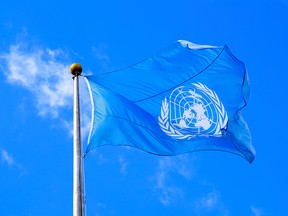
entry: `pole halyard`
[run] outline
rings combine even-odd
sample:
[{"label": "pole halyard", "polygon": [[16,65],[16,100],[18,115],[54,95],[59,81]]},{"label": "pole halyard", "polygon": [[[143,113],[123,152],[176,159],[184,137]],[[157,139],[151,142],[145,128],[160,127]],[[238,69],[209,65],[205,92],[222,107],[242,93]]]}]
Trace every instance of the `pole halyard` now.
[{"label": "pole halyard", "polygon": [[79,75],[81,75],[82,69],[82,65],[75,63],[70,66],[70,71],[73,76],[74,84],[74,99],[73,122],[73,135],[74,139],[73,144],[73,216],[84,216],[84,202],[83,181],[83,164],[81,139],[80,120],[80,115],[79,92]]}]

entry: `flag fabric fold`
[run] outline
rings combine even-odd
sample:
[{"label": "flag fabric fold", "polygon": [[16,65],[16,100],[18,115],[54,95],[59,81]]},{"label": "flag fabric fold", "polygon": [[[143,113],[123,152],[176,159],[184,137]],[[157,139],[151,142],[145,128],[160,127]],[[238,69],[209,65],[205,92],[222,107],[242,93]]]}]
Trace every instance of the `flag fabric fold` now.
[{"label": "flag fabric fold", "polygon": [[137,148],[156,155],[175,155],[195,151],[214,150],[230,152],[241,156],[251,163],[255,156],[255,150],[252,145],[249,129],[241,114],[242,110],[246,105],[248,100],[250,87],[245,65],[230,52],[227,46],[220,47],[205,45],[198,45],[185,41],[178,41],[157,54],[135,65],[119,70],[106,73],[85,76],[90,91],[93,108],[93,114],[91,130],[86,151],[87,152],[98,146],[108,145],[129,146]]}]

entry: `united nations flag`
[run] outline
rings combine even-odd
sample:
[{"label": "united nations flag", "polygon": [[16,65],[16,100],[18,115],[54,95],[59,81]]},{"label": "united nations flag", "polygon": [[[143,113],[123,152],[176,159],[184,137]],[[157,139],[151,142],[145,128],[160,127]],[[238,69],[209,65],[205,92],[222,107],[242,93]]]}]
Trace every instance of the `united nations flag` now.
[{"label": "united nations flag", "polygon": [[246,106],[249,95],[249,81],[244,64],[235,57],[229,50],[227,46],[220,47],[194,44],[187,41],[178,41],[161,52],[139,63],[124,69],[101,74],[86,76],[87,82],[90,90],[93,107],[93,119],[87,152],[98,146],[106,145],[131,146],[156,155],[173,155],[195,151],[214,150],[229,152],[242,156],[251,163],[255,156],[255,151],[251,143],[251,136],[246,123],[241,115],[242,109]]}]

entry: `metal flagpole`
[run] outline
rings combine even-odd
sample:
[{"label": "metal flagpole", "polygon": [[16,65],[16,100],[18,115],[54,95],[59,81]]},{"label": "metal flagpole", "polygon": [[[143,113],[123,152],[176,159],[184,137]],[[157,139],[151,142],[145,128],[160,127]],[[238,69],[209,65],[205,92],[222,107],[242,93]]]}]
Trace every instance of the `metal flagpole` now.
[{"label": "metal flagpole", "polygon": [[82,66],[79,64],[75,63],[70,66],[70,71],[73,76],[74,84],[74,97],[73,126],[74,145],[73,162],[73,216],[84,216],[84,202],[83,181],[83,177],[82,150],[81,141],[80,120],[80,116],[79,93],[79,75],[81,75],[82,71]]}]

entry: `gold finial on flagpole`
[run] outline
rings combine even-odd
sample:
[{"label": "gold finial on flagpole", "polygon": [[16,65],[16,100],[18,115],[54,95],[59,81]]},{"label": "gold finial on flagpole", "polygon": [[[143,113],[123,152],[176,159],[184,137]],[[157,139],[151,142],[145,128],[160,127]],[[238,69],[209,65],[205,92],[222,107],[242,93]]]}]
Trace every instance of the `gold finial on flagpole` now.
[{"label": "gold finial on flagpole", "polygon": [[75,76],[76,74],[76,76],[81,74],[82,72],[82,66],[78,63],[74,63],[70,66],[70,70],[71,74]]}]

